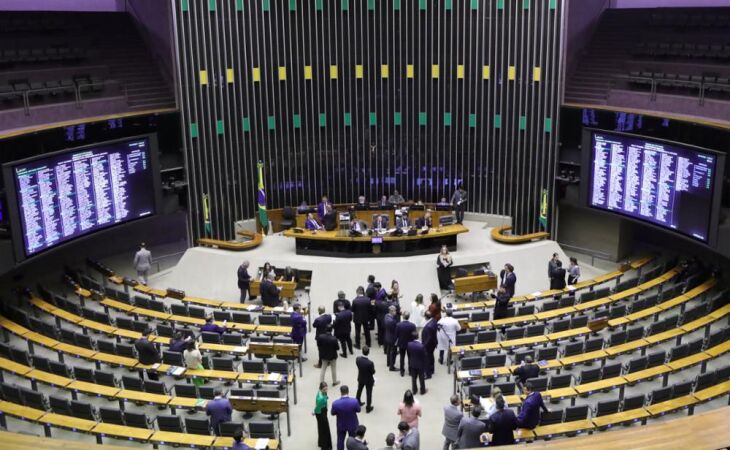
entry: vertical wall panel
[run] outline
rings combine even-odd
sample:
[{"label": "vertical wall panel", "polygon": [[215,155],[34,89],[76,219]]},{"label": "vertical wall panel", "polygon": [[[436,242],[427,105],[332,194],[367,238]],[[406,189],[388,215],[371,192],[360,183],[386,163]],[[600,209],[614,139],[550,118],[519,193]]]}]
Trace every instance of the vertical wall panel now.
[{"label": "vertical wall panel", "polygon": [[217,0],[215,9],[205,2],[174,0],[185,147],[190,187],[191,236],[203,235],[202,195],[209,194],[214,233],[221,238],[233,238],[233,221],[255,215],[256,162],[263,161],[270,208],[316,202],[324,193],[337,203],[353,202],[360,193],[372,201],[397,189],[407,198],[432,202],[451,195],[456,185],[462,182],[470,193],[469,211],[512,215],[518,234],[537,230],[541,189],[548,188],[552,197],[557,133],[553,132],[557,119],[561,62],[559,53],[564,3],[550,0],[286,0]]}]

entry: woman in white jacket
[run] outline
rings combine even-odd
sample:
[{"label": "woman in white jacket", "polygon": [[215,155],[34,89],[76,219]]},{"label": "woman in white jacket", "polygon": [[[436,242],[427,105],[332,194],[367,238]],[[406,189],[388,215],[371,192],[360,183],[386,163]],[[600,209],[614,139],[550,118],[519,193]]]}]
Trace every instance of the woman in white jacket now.
[{"label": "woman in white jacket", "polygon": [[438,323],[438,328],[437,335],[439,355],[439,364],[444,364],[444,353],[449,352],[451,346],[455,345],[456,333],[462,329],[458,321],[453,316],[452,310],[448,309],[445,316],[440,319]]},{"label": "woman in white jacket", "polygon": [[425,317],[426,307],[423,303],[423,294],[418,294],[414,301],[411,305],[410,319],[416,326],[419,331],[422,329],[425,323]]}]

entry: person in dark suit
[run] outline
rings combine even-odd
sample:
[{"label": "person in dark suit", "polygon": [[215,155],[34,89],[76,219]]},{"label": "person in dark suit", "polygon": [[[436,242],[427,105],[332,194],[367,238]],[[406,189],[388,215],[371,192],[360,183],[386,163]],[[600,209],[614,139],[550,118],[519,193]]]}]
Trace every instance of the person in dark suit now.
[{"label": "person in dark suit", "polygon": [[[293,306],[293,312],[291,316],[292,328],[291,337],[294,343],[296,343],[301,348],[305,339],[307,331],[307,325],[306,321],[301,313],[301,305],[296,302]],[[302,361],[306,361],[306,358],[302,358]]]},{"label": "person in dark suit", "polygon": [[371,299],[375,299],[375,298],[377,291],[375,287],[375,281],[376,283],[375,276],[373,275],[369,275],[367,281],[367,286],[365,291],[365,295],[369,298]]},{"label": "person in dark suit", "polygon": [[435,369],[435,358],[434,354],[437,344],[438,323],[431,315],[431,313],[427,311],[425,315],[426,322],[422,331],[422,342],[424,346],[426,358],[425,379],[429,379],[433,376]]},{"label": "person in dark suit", "polygon": [[[135,342],[134,346],[137,352],[139,363],[145,365],[152,365],[160,362],[160,356],[156,345],[149,340],[151,331],[148,327],[142,334],[140,338]],[[155,370],[146,372],[149,380],[157,380],[160,378]],[[139,369],[139,374],[140,378],[144,379],[145,369]]]},{"label": "person in dark suit", "polygon": [[375,230],[382,230],[387,229],[387,220],[386,216],[380,215],[376,215],[373,220],[372,227]]},{"label": "person in dark suit", "polygon": [[355,209],[358,210],[368,210],[369,208],[369,204],[368,204],[365,196],[364,195],[360,195],[356,204],[355,205]]},{"label": "person in dark suit", "polygon": [[263,306],[275,307],[280,306],[279,289],[274,283],[275,275],[272,271],[267,275],[265,279],[261,282],[260,289],[262,300]]},{"label": "person in dark suit", "polygon": [[[326,332],[328,326],[331,326],[333,320],[332,315],[325,312],[325,306],[319,306],[318,309],[319,316],[312,322],[312,326],[315,330],[315,339],[321,334]],[[315,363],[315,368],[321,368],[321,361],[320,359],[316,365]]]},{"label": "person in dark suit", "polygon": [[399,353],[399,361],[400,363],[399,368],[401,376],[403,377],[405,373],[404,363],[408,345],[414,338],[415,333],[417,337],[417,333],[415,324],[409,321],[410,316],[408,312],[403,312],[403,320],[397,323],[395,331],[396,338],[395,344]]},{"label": "person in dark suit", "polygon": [[396,349],[395,345],[396,341],[396,327],[397,323],[395,317],[396,311],[395,307],[391,306],[384,318],[384,342],[387,364],[391,371],[397,371],[395,364]]},{"label": "person in dark suit", "polygon": [[240,303],[244,303],[248,295],[250,287],[250,283],[251,277],[249,273],[248,274],[249,261],[243,261],[239,267],[237,273],[238,287],[240,291]]},{"label": "person in dark suit", "polygon": [[420,381],[420,393],[424,396],[427,392],[425,385],[426,351],[424,346],[420,340],[418,340],[418,333],[414,328],[413,333],[413,340],[407,344],[407,348],[409,372],[412,380],[412,390],[414,394],[419,394],[419,389],[417,385],[417,380]]},{"label": "person in dark suit", "polygon": [[504,288],[508,294],[510,298],[514,296],[515,292],[515,287],[517,279],[514,273],[514,267],[510,263],[506,263],[503,269],[500,273],[501,285],[499,286]]},{"label": "person in dark suit", "polygon": [[399,212],[401,213],[396,213],[396,227],[401,229],[405,228],[409,228],[411,226],[411,222],[409,218],[408,217],[407,212]]},{"label": "person in dark suit", "polygon": [[338,293],[338,297],[333,303],[333,313],[337,313],[339,310],[339,306],[342,305],[346,310],[350,310],[351,308],[351,304],[350,300],[346,299],[346,295],[344,291],[339,291]]},{"label": "person in dark suit", "polygon": [[291,268],[290,266],[286,266],[280,278],[281,281],[292,282],[298,282],[298,277],[296,269]]},{"label": "person in dark suit", "polygon": [[332,387],[336,386],[340,383],[337,379],[337,374],[336,365],[338,354],[338,341],[332,334],[332,327],[328,326],[325,332],[320,334],[316,337],[316,341],[319,353],[319,357],[321,362],[320,383],[324,381],[326,371],[328,367],[331,369],[332,381]]},{"label": "person in dark suit", "polygon": [[384,345],[385,329],[385,324],[384,320],[386,315],[388,314],[389,304],[385,299],[385,295],[381,296],[377,295],[381,292],[385,293],[385,290],[381,288],[380,283],[376,282],[374,288],[376,291],[375,299],[371,303],[374,307],[377,326],[377,340],[379,345]]},{"label": "person in dark suit", "polygon": [[355,436],[348,436],[346,443],[346,450],[368,450],[368,444],[365,438],[366,429],[368,429],[363,425],[358,425],[358,426],[355,432]]},{"label": "person in dark suit", "polygon": [[210,416],[210,424],[213,431],[216,436],[220,436],[220,424],[224,422],[231,422],[232,408],[230,401],[224,397],[220,388],[216,388],[214,392],[214,399],[207,402],[205,409],[206,415]]},{"label": "person in dark suit", "polygon": [[416,220],[415,224],[416,228],[432,228],[433,224],[432,220],[431,213],[430,211],[426,211],[424,215]]},{"label": "person in dark suit", "polygon": [[456,224],[462,224],[464,218],[464,214],[466,203],[468,199],[467,193],[462,184],[459,184],[458,188],[453,194],[451,199],[451,203],[456,215]]},{"label": "person in dark suit", "polygon": [[332,204],[328,200],[327,195],[321,197],[321,201],[318,205],[317,209],[320,221],[324,221],[326,216],[334,214],[334,209]]},{"label": "person in dark suit", "polygon": [[339,311],[335,314],[334,327],[334,332],[335,336],[340,343],[340,346],[342,350],[341,357],[346,358],[347,356],[347,351],[349,347],[350,354],[354,355],[351,334],[351,326],[353,318],[352,312],[348,309],[345,309],[345,305],[341,303],[338,306]]},{"label": "person in dark suit", "polygon": [[201,332],[206,332],[217,333],[221,335],[227,331],[226,325],[227,321],[225,319],[222,326],[215,324],[214,319],[212,315],[205,317],[205,324],[201,326]]},{"label": "person in dark suit", "polygon": [[347,385],[343,385],[340,389],[341,394],[341,398],[332,403],[331,414],[337,417],[337,450],[344,450],[345,440],[346,435],[355,436],[359,423],[357,414],[361,411],[360,403],[355,399],[349,396],[349,389]]},{"label": "person in dark suit", "polygon": [[493,436],[489,446],[510,445],[515,443],[513,430],[517,429],[517,418],[512,410],[505,408],[505,401],[501,394],[495,398],[496,411],[489,417],[490,429]]},{"label": "person in dark suit", "polygon": [[312,231],[316,231],[321,230],[324,228],[314,217],[312,213],[308,213],[304,225],[305,229]]},{"label": "person in dark suit", "polygon": [[373,410],[372,401],[372,392],[375,380],[374,376],[375,372],[375,367],[373,362],[368,357],[370,349],[366,344],[362,349],[362,356],[358,356],[356,359],[356,365],[358,369],[358,385],[356,397],[361,406],[365,404],[361,400],[362,392],[364,388],[366,392],[366,412],[368,413]]},{"label": "person in dark suit", "polygon": [[527,354],[524,359],[522,364],[516,369],[513,372],[516,378],[517,386],[522,390],[524,385],[529,379],[538,377],[540,372],[539,366],[533,362],[533,357]]},{"label": "person in dark suit", "polygon": [[360,348],[360,339],[361,329],[364,333],[365,339],[365,345],[370,346],[371,344],[371,339],[369,325],[371,318],[371,303],[369,298],[364,295],[364,289],[360,286],[356,290],[357,295],[352,304],[353,320],[355,327],[355,348]]},{"label": "person in dark suit", "polygon": [[564,289],[566,286],[566,270],[562,266],[562,262],[558,259],[555,264],[556,266],[551,275],[550,282],[550,289]]},{"label": "person in dark suit", "polygon": [[486,432],[486,424],[478,419],[482,412],[481,406],[476,406],[472,408],[471,417],[463,417],[459,425],[457,434],[458,440],[458,448],[466,449],[476,447],[483,447],[482,434]]},{"label": "person in dark suit", "polygon": [[496,296],[494,296],[495,300],[495,304],[493,313],[493,317],[495,320],[502,319],[508,317],[508,313],[509,303],[511,298],[504,287],[500,287],[497,292]]},{"label": "person in dark suit", "polygon": [[523,393],[527,395],[523,403],[519,414],[517,418],[517,425],[521,428],[534,429],[539,424],[540,418],[540,409],[546,412],[549,411],[544,402],[540,392],[533,391],[532,381],[526,381]]}]

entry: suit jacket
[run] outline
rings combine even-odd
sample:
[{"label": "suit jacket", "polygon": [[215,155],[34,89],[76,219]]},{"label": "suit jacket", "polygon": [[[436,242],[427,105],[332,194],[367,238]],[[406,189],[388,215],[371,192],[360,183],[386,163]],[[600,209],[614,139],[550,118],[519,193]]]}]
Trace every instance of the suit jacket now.
[{"label": "suit jacket", "polygon": [[268,280],[261,281],[260,289],[262,300],[263,305],[273,307],[279,306],[280,301],[279,296],[279,290],[275,284]]},{"label": "suit jacket", "polygon": [[426,351],[424,346],[419,340],[415,340],[407,343],[407,349],[409,370],[412,374],[414,372],[418,373],[424,371],[426,367]]},{"label": "suit jacket", "polygon": [[495,412],[490,416],[491,430],[493,434],[490,445],[509,445],[514,444],[514,436],[513,432],[517,427],[517,419],[514,413],[511,409],[503,409],[505,410]]},{"label": "suit jacket", "polygon": [[387,296],[387,293],[385,289],[381,287],[381,289],[376,293],[375,298],[377,300],[385,300]]},{"label": "suit jacket", "polygon": [[420,437],[418,428],[411,428],[407,434],[402,438],[401,443],[401,450],[420,450]]},{"label": "suit jacket", "polygon": [[515,292],[516,276],[513,272],[508,274],[503,270],[500,274],[500,278],[502,279],[500,287],[504,287],[508,294],[509,294],[510,298],[514,296]]},{"label": "suit jacket", "polygon": [[428,351],[433,352],[437,345],[437,339],[438,325],[437,321],[431,318],[426,323],[423,328],[422,333],[422,342],[427,352]]},{"label": "suit jacket", "polygon": [[325,205],[327,205],[331,213],[333,210],[332,204],[328,202],[325,204],[324,202],[320,202],[318,205],[317,209],[320,220],[324,219],[325,213]]},{"label": "suit jacket", "polygon": [[345,299],[341,299],[337,298],[333,303],[333,313],[336,313],[335,314],[339,311],[338,307],[341,303],[344,307],[346,311],[351,309],[351,303],[349,300]]},{"label": "suit jacket", "polygon": [[312,323],[312,327],[315,328],[315,336],[325,332],[327,326],[332,323],[332,315],[325,313],[316,318]]},{"label": "suit jacket", "polygon": [[358,296],[353,300],[352,304],[351,309],[353,313],[353,320],[355,324],[361,324],[368,323],[371,318],[371,308],[370,299],[365,296]]},{"label": "suit jacket", "polygon": [[231,421],[232,407],[230,401],[226,398],[217,398],[206,403],[206,413],[210,418],[211,427],[215,429],[219,423]]},{"label": "suit jacket", "polygon": [[312,219],[307,219],[304,224],[306,229],[309,230],[317,230],[322,229],[322,227],[316,220]]},{"label": "suit jacket", "polygon": [[150,269],[151,265],[151,252],[145,248],[141,248],[135,255],[134,260],[134,265],[136,270],[142,272]]},{"label": "suit jacket", "polygon": [[514,370],[514,375],[518,378],[520,382],[524,384],[528,379],[535,378],[539,376],[540,369],[537,364],[526,364],[521,366]]},{"label": "suit jacket", "polygon": [[454,442],[458,441],[458,433],[459,425],[463,417],[463,414],[458,407],[452,405],[444,406],[444,424],[442,430],[442,435],[447,439]]},{"label": "suit jacket", "polygon": [[348,437],[345,444],[346,444],[346,450],[368,450],[368,446],[364,443],[358,440],[354,437],[352,436],[348,436]]},{"label": "suit jacket", "polygon": [[396,227],[402,228],[406,228],[411,226],[411,222],[408,217],[404,217],[400,216],[402,217],[396,217]]},{"label": "suit jacket", "polygon": [[497,294],[494,309],[494,320],[499,319],[506,318],[508,313],[510,297],[508,292]]},{"label": "suit jacket", "polygon": [[358,400],[352,397],[346,396],[332,402],[331,415],[337,416],[337,430],[343,430],[353,434],[358,426],[359,423],[357,415],[361,410]]},{"label": "suit jacket", "polygon": [[160,362],[160,357],[155,344],[144,338],[141,338],[136,341],[134,345],[136,350],[137,350],[139,363],[147,365],[158,363]]},{"label": "suit jacket", "polygon": [[353,317],[352,312],[346,309],[335,315],[334,329],[334,333],[336,337],[344,337],[349,336],[351,332],[351,325]]},{"label": "suit jacket", "polygon": [[250,282],[251,277],[246,268],[240,265],[237,271],[238,285],[239,289],[248,289]]},{"label": "suit jacket", "polygon": [[396,344],[399,349],[405,350],[408,346],[409,342],[414,340],[413,332],[417,330],[414,323],[407,320],[402,321],[397,323],[395,331],[396,333]]},{"label": "suit jacket", "polygon": [[365,294],[368,298],[373,299],[377,298],[376,297],[377,292],[373,284],[369,284],[366,289]]},{"label": "suit jacket", "polygon": [[293,312],[291,316],[292,328],[291,338],[293,339],[295,343],[301,343],[306,335],[307,329],[307,325],[306,321],[302,315],[297,312]]},{"label": "suit jacket", "polygon": [[328,333],[324,333],[317,336],[316,340],[319,352],[320,359],[329,361],[337,359],[339,346],[338,343],[337,338]]},{"label": "suit jacket", "polygon": [[430,228],[432,227],[432,218],[426,219],[425,216],[418,218],[415,223],[416,228],[421,228],[425,227]]},{"label": "suit jacket", "polygon": [[562,268],[557,268],[553,270],[552,275],[550,281],[550,289],[564,289],[566,286],[566,269]]},{"label": "suit jacket", "polygon": [[548,271],[547,273],[549,278],[552,278],[554,270],[557,268],[557,262],[555,261],[551,258],[548,263]]},{"label": "suit jacket", "polygon": [[377,218],[373,221],[372,228],[375,229],[383,229],[387,228],[387,221],[382,217],[384,216],[377,216]]},{"label": "suit jacket", "polygon": [[226,332],[226,328],[224,327],[219,326],[212,322],[210,323],[205,323],[205,324],[201,326],[201,332],[209,332],[213,333],[213,332],[217,333],[222,334]]},{"label": "suit jacket", "polygon": [[384,341],[386,345],[394,345],[396,341],[396,327],[397,323],[395,319],[392,315],[388,314],[384,317],[385,331]]},{"label": "suit jacket", "polygon": [[524,401],[517,420],[519,427],[534,429],[539,424],[540,418],[540,409],[546,409],[541,394],[538,392],[532,392]]},{"label": "suit jacket", "polygon": [[356,365],[358,369],[358,383],[365,385],[374,383],[374,379],[375,369],[374,363],[368,358],[364,356],[358,356],[356,359]]},{"label": "suit jacket", "polygon": [[464,417],[461,421],[458,427],[458,444],[459,448],[466,448],[481,447],[480,435],[486,431],[486,425],[481,421],[472,417]]}]

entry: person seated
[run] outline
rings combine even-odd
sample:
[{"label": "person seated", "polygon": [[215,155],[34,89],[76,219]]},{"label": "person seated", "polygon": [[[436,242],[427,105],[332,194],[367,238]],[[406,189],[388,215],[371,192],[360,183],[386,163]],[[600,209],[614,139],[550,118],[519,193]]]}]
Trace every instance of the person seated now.
[{"label": "person seated", "polygon": [[524,359],[522,364],[518,368],[513,371],[514,376],[515,374],[517,384],[521,389],[529,379],[538,377],[540,372],[539,366],[533,362],[533,357],[527,354]]},{"label": "person seated", "polygon": [[400,194],[398,190],[394,190],[393,192],[388,199],[388,203],[392,205],[399,205],[405,203],[405,201],[404,197]]},{"label": "person seated", "polygon": [[378,208],[381,209],[386,209],[390,207],[391,205],[388,201],[387,197],[384,195],[383,195],[377,205]]},{"label": "person seated", "polygon": [[369,209],[369,206],[364,195],[360,195],[356,204],[355,205],[355,209],[358,210],[365,210]]},{"label": "person seated", "polygon": [[286,266],[283,273],[279,279],[279,280],[289,282],[293,282],[298,281],[298,276],[296,270],[290,267],[291,266]]},{"label": "person seated", "polygon": [[213,316],[211,315],[206,317],[206,323],[201,326],[201,332],[214,332],[222,335],[224,333],[227,331],[226,326],[227,322],[225,319],[223,322],[223,326],[219,326],[214,323]]},{"label": "person seated", "polygon": [[300,213],[304,213],[308,211],[309,209],[309,207],[306,201],[302,201],[302,202],[297,208],[297,212]]},{"label": "person seated", "polygon": [[432,221],[431,212],[426,210],[425,215],[416,220],[416,227],[419,228],[432,228]]},{"label": "person seated", "polygon": [[437,204],[439,206],[449,206],[450,204],[445,197],[442,197]]},{"label": "person seated", "polygon": [[367,223],[362,220],[356,219],[351,222],[351,230],[354,231],[361,233],[366,233],[368,229]]},{"label": "person seated", "polygon": [[409,218],[408,217],[407,212],[397,211],[396,214],[396,227],[399,228],[406,229],[404,228],[409,228],[411,226],[411,222]]},{"label": "person seated", "polygon": [[388,228],[388,220],[387,216],[380,215],[376,215],[373,220],[373,223],[372,228],[376,230],[384,230]]},{"label": "person seated", "polygon": [[307,230],[314,231],[322,230],[323,226],[319,224],[315,218],[314,217],[312,213],[308,213],[307,218],[304,225]]}]

